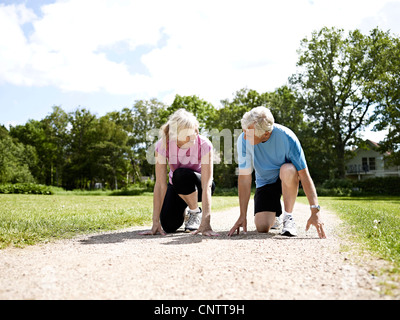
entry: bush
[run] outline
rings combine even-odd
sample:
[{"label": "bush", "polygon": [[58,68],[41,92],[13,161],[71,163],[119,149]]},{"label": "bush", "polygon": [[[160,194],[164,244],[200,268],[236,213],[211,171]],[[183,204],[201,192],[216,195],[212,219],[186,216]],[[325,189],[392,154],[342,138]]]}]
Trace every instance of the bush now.
[{"label": "bush", "polygon": [[139,188],[144,188],[146,192],[153,192],[155,184],[155,181],[150,179],[146,179],[148,180],[139,183]]},{"label": "bush", "polygon": [[125,187],[120,190],[118,190],[112,191],[111,196],[130,196],[139,195],[143,194],[146,190],[146,188],[136,187],[138,186],[134,186],[132,187]]},{"label": "bush", "polygon": [[[321,187],[316,187],[318,196],[360,196],[383,195],[389,195],[400,196],[400,177],[378,177],[364,180],[356,181],[349,180],[345,179],[334,179],[325,181]],[[305,195],[303,189],[299,189],[299,195],[303,196]]]},{"label": "bush", "polygon": [[347,179],[329,179],[331,180],[326,180],[322,185],[323,188],[330,189],[352,189],[353,187],[353,183],[351,180]]},{"label": "bush", "polygon": [[238,196],[238,189],[236,188],[222,188],[216,187],[215,191],[214,192],[214,196]]},{"label": "bush", "polygon": [[49,195],[54,194],[54,193],[51,187],[43,185],[31,183],[19,183],[15,184],[4,184],[0,185],[0,193],[7,194],[38,194]]},{"label": "bush", "polygon": [[379,177],[358,181],[354,183],[354,186],[360,189],[363,194],[370,195],[393,195],[400,196],[400,177]]}]

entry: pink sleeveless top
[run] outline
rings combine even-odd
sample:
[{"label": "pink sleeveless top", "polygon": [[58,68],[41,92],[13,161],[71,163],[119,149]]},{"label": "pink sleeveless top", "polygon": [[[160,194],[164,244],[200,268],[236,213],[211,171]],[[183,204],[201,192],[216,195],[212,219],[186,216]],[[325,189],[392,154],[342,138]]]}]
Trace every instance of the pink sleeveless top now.
[{"label": "pink sleeveless top", "polygon": [[172,185],[172,178],[174,170],[181,168],[187,168],[195,171],[201,174],[201,159],[204,155],[208,154],[213,147],[211,142],[205,136],[198,135],[195,143],[189,148],[185,149],[177,147],[176,141],[168,141],[165,149],[162,145],[162,140],[160,140],[156,143],[155,150],[161,155],[165,156],[168,162],[170,168],[169,177],[169,181]]}]

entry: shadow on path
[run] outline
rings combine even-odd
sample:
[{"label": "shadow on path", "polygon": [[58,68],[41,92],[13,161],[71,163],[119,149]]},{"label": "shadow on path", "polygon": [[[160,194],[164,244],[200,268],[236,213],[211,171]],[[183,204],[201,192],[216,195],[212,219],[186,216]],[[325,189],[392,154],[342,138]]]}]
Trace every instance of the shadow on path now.
[{"label": "shadow on path", "polygon": [[262,240],[274,238],[280,238],[295,239],[283,236],[282,236],[275,232],[271,232],[266,234],[259,233],[256,231],[250,231],[245,234],[234,235],[231,237],[227,236],[228,231],[220,232],[218,237],[207,237],[200,235],[195,235],[181,231],[164,236],[160,235],[142,235],[139,233],[146,230],[133,230],[135,231],[117,232],[107,233],[89,236],[87,239],[78,240],[82,245],[103,244],[109,244],[123,242],[133,240],[157,240],[162,239],[166,240],[159,244],[168,245],[180,245],[198,243],[202,242],[204,240],[228,240],[232,241],[243,240],[253,240],[257,239]]}]

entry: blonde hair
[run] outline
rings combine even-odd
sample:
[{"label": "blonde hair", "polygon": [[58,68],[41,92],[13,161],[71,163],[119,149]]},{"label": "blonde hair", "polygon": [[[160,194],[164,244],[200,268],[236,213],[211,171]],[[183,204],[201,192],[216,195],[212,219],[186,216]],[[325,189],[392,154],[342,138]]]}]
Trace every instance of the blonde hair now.
[{"label": "blonde hair", "polygon": [[170,116],[166,124],[163,125],[160,129],[160,135],[162,138],[163,145],[166,146],[166,143],[171,140],[177,140],[179,136],[179,133],[186,129],[194,129],[198,134],[199,123],[196,117],[192,113],[185,110],[185,109],[181,108],[176,111],[172,114]]},{"label": "blonde hair", "polygon": [[271,132],[273,128],[274,121],[274,117],[269,109],[263,106],[259,106],[245,113],[241,121],[242,128],[245,130],[251,125],[254,124],[254,128],[255,132],[254,133],[257,137],[261,137],[266,132]]}]

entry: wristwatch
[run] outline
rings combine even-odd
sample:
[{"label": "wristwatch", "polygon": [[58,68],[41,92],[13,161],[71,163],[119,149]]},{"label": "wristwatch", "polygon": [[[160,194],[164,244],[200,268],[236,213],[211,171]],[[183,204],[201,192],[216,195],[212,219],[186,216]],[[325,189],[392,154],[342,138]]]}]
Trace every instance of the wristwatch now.
[{"label": "wristwatch", "polygon": [[314,208],[318,210],[319,212],[320,210],[320,205],[310,205],[310,208],[313,209]]}]

